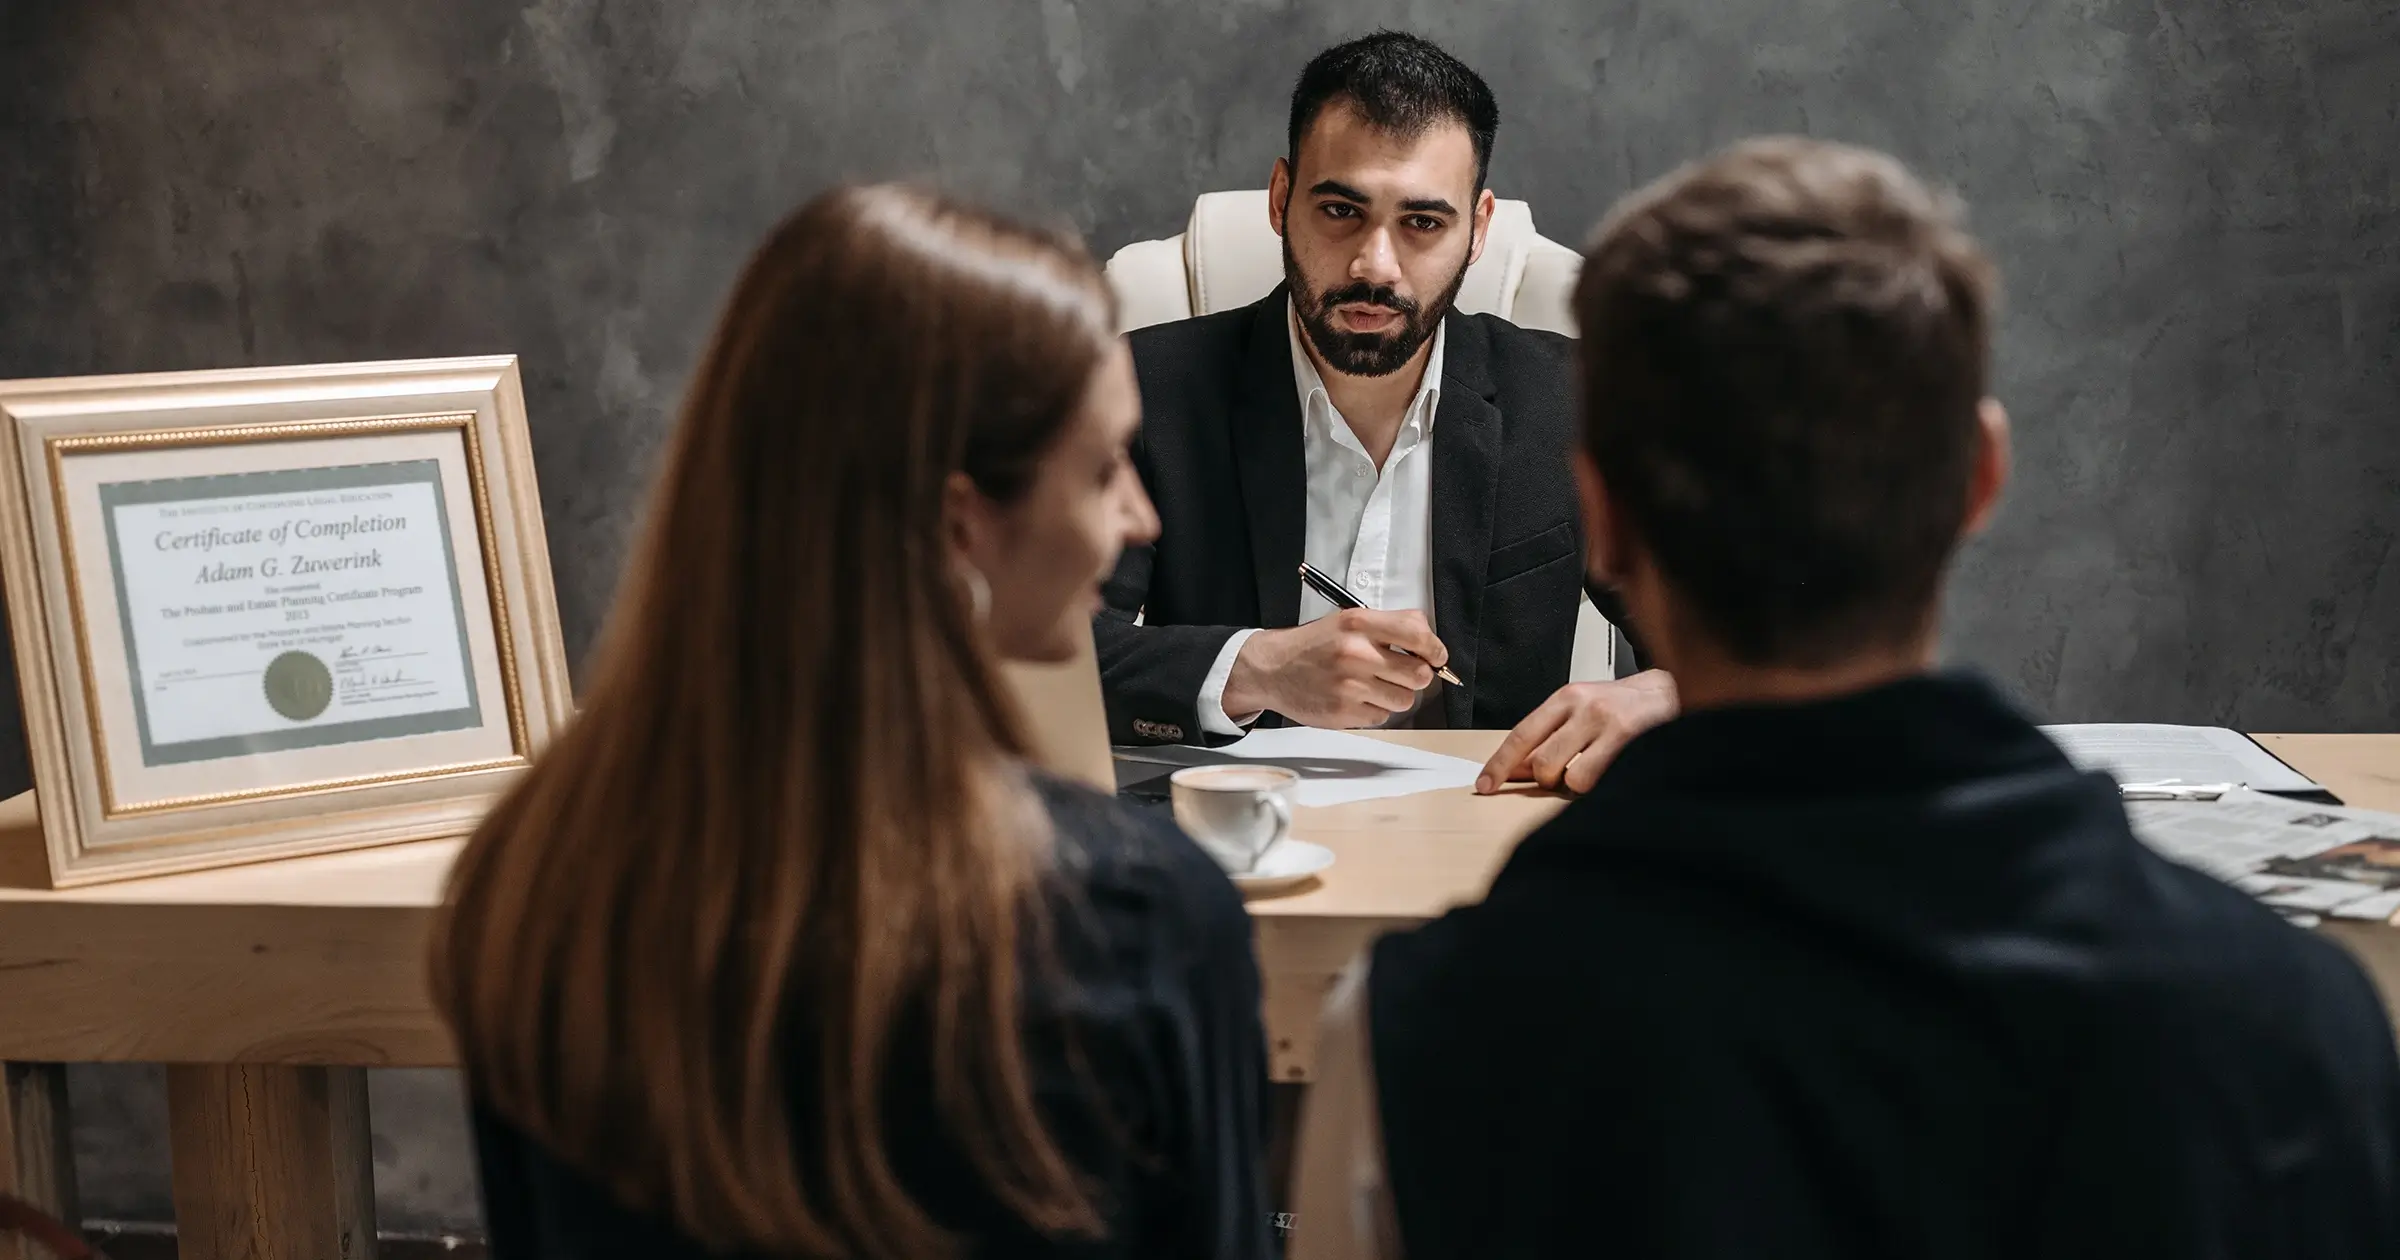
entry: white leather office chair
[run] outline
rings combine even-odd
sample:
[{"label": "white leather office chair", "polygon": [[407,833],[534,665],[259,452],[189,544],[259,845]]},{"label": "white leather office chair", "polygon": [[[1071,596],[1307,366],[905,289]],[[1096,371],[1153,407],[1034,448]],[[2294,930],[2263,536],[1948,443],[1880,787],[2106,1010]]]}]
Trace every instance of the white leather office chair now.
[{"label": "white leather office chair", "polygon": [[[1169,239],[1135,242],[1115,252],[1105,272],[1118,300],[1123,331],[1239,307],[1259,300],[1284,278],[1280,242],[1269,223],[1265,189],[1205,193],[1197,199],[1185,232]],[[1498,200],[1482,256],[1469,270],[1455,303],[1461,312],[1493,314],[1522,326],[1575,335],[1570,300],[1581,262],[1579,253],[1539,235],[1526,202]],[[1618,677],[1619,635],[1588,601],[1581,602],[1570,678],[1578,682]]]},{"label": "white leather office chair", "polygon": [[[1118,297],[1124,331],[1246,305],[1262,297],[1284,278],[1280,244],[1269,223],[1265,189],[1205,193],[1197,199],[1185,233],[1163,240],[1135,242],[1120,249],[1107,263],[1107,275]],[[1578,253],[1537,233],[1527,203],[1501,199],[1496,205],[1483,256],[1470,268],[1457,299],[1457,308],[1468,313],[1490,313],[1522,326],[1574,335],[1570,297],[1581,264]]]},{"label": "white leather office chair", "polygon": [[1073,659],[1057,664],[1002,662],[1002,681],[1011,691],[1026,725],[1032,763],[1052,774],[1112,794],[1117,787],[1095,650],[1086,626]]}]

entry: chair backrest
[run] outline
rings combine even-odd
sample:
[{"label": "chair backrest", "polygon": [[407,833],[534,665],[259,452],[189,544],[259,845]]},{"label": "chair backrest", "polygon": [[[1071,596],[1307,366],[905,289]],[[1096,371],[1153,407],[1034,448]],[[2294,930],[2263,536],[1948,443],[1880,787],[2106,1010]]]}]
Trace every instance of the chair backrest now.
[{"label": "chair backrest", "polygon": [[[1123,331],[1227,309],[1257,301],[1283,278],[1281,245],[1269,222],[1265,189],[1205,193],[1197,199],[1185,232],[1173,238],[1129,244],[1111,257],[1106,271],[1119,300]],[[1536,232],[1528,204],[1502,199],[1496,205],[1482,257],[1470,267],[1457,299],[1458,310],[1491,313],[1526,327],[1573,334],[1570,297],[1581,256]]]},{"label": "chair backrest", "polygon": [[1034,764],[1050,773],[1113,794],[1116,786],[1096,657],[1087,629],[1074,659],[1054,666],[1007,662],[1001,668],[1026,723]]}]

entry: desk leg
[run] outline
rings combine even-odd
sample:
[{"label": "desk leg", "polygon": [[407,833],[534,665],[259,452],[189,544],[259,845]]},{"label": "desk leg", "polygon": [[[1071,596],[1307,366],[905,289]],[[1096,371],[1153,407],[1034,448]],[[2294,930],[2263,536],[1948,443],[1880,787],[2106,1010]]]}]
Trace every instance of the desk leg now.
[{"label": "desk leg", "polygon": [[377,1253],[365,1073],[363,1068],[201,1064],[169,1066],[168,1083],[174,1200],[180,1260],[373,1260]]},{"label": "desk leg", "polygon": [[1294,1162],[1296,1157],[1298,1132],[1308,1085],[1294,1082],[1271,1082],[1270,1087],[1270,1111],[1267,1157],[1268,1196],[1271,1211],[1280,1225],[1294,1208]]},{"label": "desk leg", "polygon": [[[76,1228],[81,1223],[70,1141],[70,1122],[64,1067],[56,1064],[8,1063],[0,1066],[5,1086],[0,1088],[0,1192],[11,1194]],[[11,1236],[0,1238],[0,1260],[53,1260],[47,1249]]]}]

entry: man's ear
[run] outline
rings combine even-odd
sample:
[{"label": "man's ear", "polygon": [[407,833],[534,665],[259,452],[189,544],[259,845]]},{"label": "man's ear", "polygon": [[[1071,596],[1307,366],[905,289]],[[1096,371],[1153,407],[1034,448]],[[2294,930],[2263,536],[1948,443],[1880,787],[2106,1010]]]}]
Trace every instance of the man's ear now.
[{"label": "man's ear", "polygon": [[1275,160],[1270,177],[1268,195],[1268,214],[1271,227],[1279,237],[1285,233],[1285,215],[1292,184],[1292,173],[1287,159],[1279,157]]},{"label": "man's ear", "polygon": [[1488,187],[1478,193],[1473,214],[1473,235],[1468,262],[1470,266],[1480,260],[1488,241],[1488,231],[1496,206],[1496,197]]},{"label": "man's ear", "polygon": [[2005,409],[1996,399],[1987,397],[1979,403],[1977,448],[1970,476],[1962,537],[1973,536],[1985,527],[2001,496],[2011,471],[2011,432]]},{"label": "man's ear", "polygon": [[1604,479],[1588,450],[1578,448],[1572,456],[1586,543],[1586,575],[1601,586],[1613,586],[1630,571],[1630,537],[1621,520],[1618,507],[1608,492]]}]

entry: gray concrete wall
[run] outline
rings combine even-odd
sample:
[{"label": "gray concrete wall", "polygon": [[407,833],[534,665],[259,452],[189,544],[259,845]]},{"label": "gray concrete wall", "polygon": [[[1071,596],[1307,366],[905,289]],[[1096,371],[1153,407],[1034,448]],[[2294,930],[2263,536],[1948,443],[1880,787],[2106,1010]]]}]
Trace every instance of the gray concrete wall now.
[{"label": "gray concrete wall", "polygon": [[[1962,563],[1949,644],[2055,718],[2217,721],[2258,729],[2388,729],[2400,722],[2400,581],[2393,576],[2400,489],[2400,13],[2389,0],[2083,0],[1907,4],[1876,0],[1293,2],[1286,0],[595,0],[313,0],[0,0],[0,377],[512,350],[522,356],[568,640],[580,652],[606,604],[649,465],[712,309],[754,238],[793,203],[839,178],[910,176],[1073,221],[1099,250],[1177,230],[1196,191],[1260,185],[1281,143],[1284,96],[1305,55],[1336,38],[1387,22],[1438,37],[1492,80],[1506,113],[1492,179],[1556,237],[1575,241],[1615,196],[1705,149],[1755,131],[1800,131],[1882,145],[1959,186],[2010,281],[1998,382],[2018,421],[2020,483],[1998,527]],[[465,1221],[473,1203],[449,1085],[440,1075],[384,1074],[375,1083],[386,1221],[418,1227]],[[156,1076],[138,1069],[93,1069],[75,1077],[79,1153],[96,1212],[156,1219],[167,1210]]]}]

